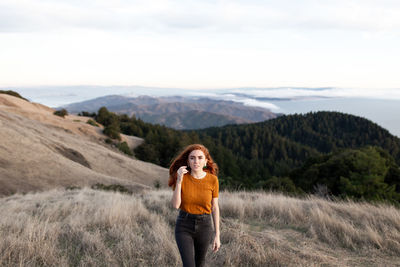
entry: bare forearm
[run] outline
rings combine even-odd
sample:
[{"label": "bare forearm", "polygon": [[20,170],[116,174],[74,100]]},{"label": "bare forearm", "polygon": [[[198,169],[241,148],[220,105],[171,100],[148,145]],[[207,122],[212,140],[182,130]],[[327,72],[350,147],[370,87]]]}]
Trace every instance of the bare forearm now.
[{"label": "bare forearm", "polygon": [[212,210],[212,214],[214,226],[216,236],[220,236],[220,213],[219,206],[214,206]]},{"label": "bare forearm", "polygon": [[177,184],[172,197],[171,202],[174,208],[178,209],[180,207],[181,201],[181,184]]},{"label": "bare forearm", "polygon": [[180,207],[181,203],[181,197],[182,181],[184,174],[188,173],[187,169],[187,166],[182,166],[178,169],[177,173],[177,177],[175,189],[172,197],[171,202],[174,208],[178,209]]}]

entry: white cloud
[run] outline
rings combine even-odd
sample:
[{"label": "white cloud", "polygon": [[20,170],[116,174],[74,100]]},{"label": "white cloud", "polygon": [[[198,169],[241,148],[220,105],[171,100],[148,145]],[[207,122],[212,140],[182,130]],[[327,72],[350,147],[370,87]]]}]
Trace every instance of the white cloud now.
[{"label": "white cloud", "polygon": [[241,86],[264,87],[286,86],[381,87],[399,87],[398,74],[400,55],[397,50],[400,45],[400,2],[385,0],[380,1],[366,0],[301,0],[264,1],[258,0],[201,0],[156,0],[152,1],[138,0],[2,0],[0,4],[0,86],[15,85],[70,84],[131,85],[189,88],[236,88]]},{"label": "white cloud", "polygon": [[323,98],[339,98],[346,97],[344,98],[353,97],[371,98],[380,99],[400,99],[400,88],[396,89],[395,88],[389,89],[391,88],[385,89],[386,88],[379,89],[357,88],[322,88],[318,89],[308,88],[260,88],[256,89],[248,88],[246,89],[233,89],[230,91],[239,94],[244,94],[256,98],[265,98],[288,99],[300,99]]},{"label": "white cloud", "polygon": [[265,108],[270,110],[273,112],[279,112],[280,108],[277,106],[271,103],[266,102],[262,101],[258,101],[254,99],[243,99],[239,100],[234,100],[232,101],[243,103],[244,105],[251,106],[255,106]]},{"label": "white cloud", "polygon": [[329,29],[376,31],[398,31],[400,24],[400,3],[396,1],[366,1],[360,0],[348,1],[344,0],[318,1],[307,0],[299,1],[290,0],[274,1],[195,1],[161,0],[145,1],[141,0],[133,1],[76,1],[22,0],[3,0],[0,6],[0,31],[40,31],[57,30],[65,28],[93,28],[107,31],[122,30],[143,30],[151,32],[161,32],[167,30],[207,30],[221,32],[258,31],[277,29]]}]

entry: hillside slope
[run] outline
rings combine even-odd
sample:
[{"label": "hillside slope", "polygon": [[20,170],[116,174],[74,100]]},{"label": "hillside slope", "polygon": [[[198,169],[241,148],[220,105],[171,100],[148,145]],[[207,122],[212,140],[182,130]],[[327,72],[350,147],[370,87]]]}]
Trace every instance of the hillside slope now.
[{"label": "hillside slope", "polygon": [[[16,195],[0,199],[0,229],[8,229],[0,232],[0,266],[183,266],[173,235],[177,211],[171,207],[169,200],[172,194],[171,190],[150,190],[144,194],[135,194],[131,195],[83,189],[74,191],[55,190],[34,194]],[[392,266],[400,266],[400,210],[388,205],[377,206],[364,203],[342,202],[333,202],[315,198],[296,199],[277,194],[249,192],[220,192],[221,219],[221,248],[217,253],[213,253],[210,246],[206,261],[207,266]]]},{"label": "hillside slope", "polygon": [[[167,169],[128,157],[104,143],[105,137],[100,128],[92,126],[86,123],[88,118],[75,116],[67,116],[66,119],[53,115],[54,110],[45,106],[35,103],[31,103],[9,95],[0,95],[0,195],[6,195],[16,192],[25,192],[35,190],[44,190],[55,187],[64,186],[76,186],[91,185],[97,183],[112,184],[117,183],[132,188],[144,188],[153,185],[156,180],[163,181],[168,177]],[[139,138],[123,136],[123,140],[127,140],[131,147],[135,147],[143,141]]]}]

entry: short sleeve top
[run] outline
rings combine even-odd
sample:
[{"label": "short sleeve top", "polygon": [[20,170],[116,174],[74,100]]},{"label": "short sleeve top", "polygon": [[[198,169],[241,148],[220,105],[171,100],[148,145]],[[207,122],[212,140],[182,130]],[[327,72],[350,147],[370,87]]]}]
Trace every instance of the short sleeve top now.
[{"label": "short sleeve top", "polygon": [[180,209],[189,213],[194,214],[203,214],[205,213],[210,214],[212,210],[212,198],[218,198],[219,192],[219,185],[217,176],[206,172],[206,177],[199,179],[193,177],[190,173],[186,173],[183,178],[182,182],[181,191],[181,202]]}]

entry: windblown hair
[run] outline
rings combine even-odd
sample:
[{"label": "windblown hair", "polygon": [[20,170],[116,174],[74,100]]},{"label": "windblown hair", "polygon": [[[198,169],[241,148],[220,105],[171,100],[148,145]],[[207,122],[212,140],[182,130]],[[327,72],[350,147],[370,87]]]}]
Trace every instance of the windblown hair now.
[{"label": "windblown hair", "polygon": [[188,161],[189,155],[192,151],[197,150],[201,150],[204,154],[207,161],[206,165],[207,165],[204,171],[212,174],[217,176],[218,174],[218,166],[213,160],[208,150],[204,145],[198,144],[193,144],[184,148],[182,152],[174,159],[169,169],[169,179],[168,184],[174,191],[175,189],[177,178],[177,170],[182,166],[188,166]]}]

